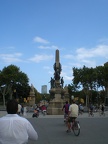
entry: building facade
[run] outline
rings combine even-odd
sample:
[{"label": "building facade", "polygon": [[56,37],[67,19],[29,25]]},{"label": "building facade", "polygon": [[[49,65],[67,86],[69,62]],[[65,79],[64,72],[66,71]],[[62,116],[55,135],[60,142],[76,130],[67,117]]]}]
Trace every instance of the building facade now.
[{"label": "building facade", "polygon": [[42,95],[43,94],[47,94],[47,85],[42,85],[41,90]]}]

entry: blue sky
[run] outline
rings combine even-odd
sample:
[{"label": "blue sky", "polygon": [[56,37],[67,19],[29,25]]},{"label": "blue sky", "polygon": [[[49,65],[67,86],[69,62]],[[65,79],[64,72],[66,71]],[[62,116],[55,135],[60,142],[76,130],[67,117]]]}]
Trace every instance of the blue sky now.
[{"label": "blue sky", "polygon": [[49,92],[50,84],[49,82],[51,77],[53,77],[54,71],[53,66],[55,62],[55,50],[59,48],[60,56],[60,62],[62,66],[62,70],[61,75],[64,79],[64,85],[71,84],[72,80],[72,67],[82,68],[84,65],[88,67],[95,67],[103,64],[108,61],[108,0],[0,0],[0,71],[6,66],[12,64],[18,66],[20,69],[22,71],[28,75],[30,81],[30,85],[33,84],[36,89],[41,92],[41,85],[47,85]]}]

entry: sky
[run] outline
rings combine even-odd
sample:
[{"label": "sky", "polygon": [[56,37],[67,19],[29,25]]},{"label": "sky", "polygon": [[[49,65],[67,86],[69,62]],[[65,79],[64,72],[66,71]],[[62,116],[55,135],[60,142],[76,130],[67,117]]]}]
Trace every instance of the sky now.
[{"label": "sky", "polygon": [[81,68],[85,65],[87,67],[91,67],[95,68],[97,66],[104,65],[108,60],[108,0],[0,0],[0,70],[12,64],[20,68],[20,70],[28,76],[30,86],[31,84],[38,90],[36,91],[41,92],[41,85],[47,85],[47,91],[49,94],[50,85],[49,81],[54,74],[53,66],[55,62],[55,52],[58,48],[59,51],[60,61],[62,68],[61,77],[65,78],[64,79],[64,86],[72,83],[73,76],[72,67]]}]

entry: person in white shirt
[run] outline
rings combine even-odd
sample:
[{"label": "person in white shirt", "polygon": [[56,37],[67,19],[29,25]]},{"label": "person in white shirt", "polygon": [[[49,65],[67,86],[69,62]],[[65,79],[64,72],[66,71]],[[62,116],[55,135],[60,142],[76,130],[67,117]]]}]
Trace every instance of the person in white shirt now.
[{"label": "person in white shirt", "polygon": [[79,109],[77,104],[76,104],[74,99],[72,99],[72,103],[69,107],[68,118],[68,128],[67,132],[68,132],[72,131],[70,130],[71,126],[71,121],[73,123],[78,116],[78,109]]},{"label": "person in white shirt", "polygon": [[33,140],[37,140],[38,139],[38,135],[36,131],[31,124],[26,118],[21,117],[17,114],[18,108],[18,104],[16,100],[9,100],[7,104],[7,113],[8,113],[7,115],[0,118],[0,144],[27,144],[28,140],[29,139]]}]

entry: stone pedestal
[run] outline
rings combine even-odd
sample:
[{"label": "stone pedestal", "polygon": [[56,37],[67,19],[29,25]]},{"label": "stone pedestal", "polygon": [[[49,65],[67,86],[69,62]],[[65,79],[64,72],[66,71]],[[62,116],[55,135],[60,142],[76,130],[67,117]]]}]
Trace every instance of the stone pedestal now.
[{"label": "stone pedestal", "polygon": [[[63,106],[65,102],[64,99],[61,98],[61,89],[56,89],[55,92],[55,98],[51,101],[50,102],[50,103],[47,109],[47,113],[50,115],[63,115],[64,114],[62,110]],[[63,90],[62,89],[62,91],[63,91]]]},{"label": "stone pedestal", "polygon": [[33,85],[31,85],[30,93],[29,94],[30,99],[31,98],[29,102],[29,105],[33,106],[34,104],[35,106],[35,94]]},{"label": "stone pedestal", "polygon": [[35,105],[35,96],[30,96],[31,98],[30,102],[29,100],[29,105],[31,106]]}]

